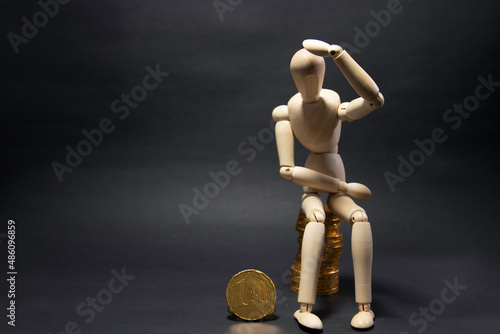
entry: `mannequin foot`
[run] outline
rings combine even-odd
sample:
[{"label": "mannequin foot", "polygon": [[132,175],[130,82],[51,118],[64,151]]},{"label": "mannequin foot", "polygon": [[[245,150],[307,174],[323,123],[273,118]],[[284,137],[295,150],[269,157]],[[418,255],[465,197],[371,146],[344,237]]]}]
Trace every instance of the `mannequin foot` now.
[{"label": "mannequin foot", "polygon": [[301,304],[301,308],[294,313],[294,317],[296,318],[300,325],[301,325],[308,328],[316,330],[320,330],[323,329],[322,321],[315,314],[311,313],[312,305],[308,304]]},{"label": "mannequin foot", "polygon": [[359,304],[359,309],[360,311],[352,318],[351,322],[351,326],[357,329],[366,329],[372,327],[374,324],[373,318],[375,317],[373,312],[370,308],[370,304]]}]

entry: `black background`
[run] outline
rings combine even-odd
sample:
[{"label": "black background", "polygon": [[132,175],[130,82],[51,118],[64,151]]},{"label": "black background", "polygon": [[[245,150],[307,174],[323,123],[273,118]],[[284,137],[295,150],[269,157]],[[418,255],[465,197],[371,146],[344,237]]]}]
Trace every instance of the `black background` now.
[{"label": "black background", "polygon": [[[218,15],[212,1],[70,1],[15,53],[7,34],[21,34],[24,15],[31,21],[40,8],[36,1],[4,1],[2,16],[1,227],[1,307],[7,313],[7,260],[5,235],[9,218],[16,222],[16,328],[9,327],[4,314],[0,332],[60,333],[71,320],[84,333],[301,333],[291,314],[297,309],[296,295],[289,291],[287,272],[297,250],[295,223],[300,204],[301,188],[280,178],[274,140],[268,140],[272,108],[285,103],[296,91],[288,69],[290,59],[306,37],[356,46],[357,28],[379,27],[359,50],[350,53],[378,83],[387,101],[383,108],[356,122],[344,125],[340,148],[349,181],[369,185],[374,197],[360,204],[368,211],[374,234],[373,307],[377,317],[372,333],[447,333],[494,332],[500,324],[498,317],[500,228],[497,210],[500,196],[498,91],[492,93],[459,125],[442,118],[452,105],[472,101],[480,76],[500,82],[498,39],[498,5],[493,1],[401,1],[398,12],[381,28],[370,12],[386,9],[390,1],[232,1],[232,10]],[[272,278],[279,291],[275,319],[249,324],[227,316],[224,291],[232,275],[248,267],[262,270]],[[335,297],[318,297],[317,314],[322,317],[326,332],[355,332],[348,324],[355,311],[348,223],[342,225],[345,249],[341,261],[340,291]],[[81,131],[95,129],[103,118],[109,118],[115,127],[60,183],[51,164],[65,162],[67,144],[74,149],[84,137]],[[406,159],[418,148],[413,141],[429,139],[434,128],[442,128],[447,139],[392,191],[383,174],[388,171],[397,175],[400,155]],[[202,190],[212,180],[208,173],[221,171],[234,159],[242,170],[188,222],[180,213],[179,204],[193,205],[194,189]],[[157,67],[170,74],[122,121],[111,109],[111,103],[142,83],[147,67]],[[123,269],[135,278],[88,324],[75,308],[88,297],[96,297],[114,275],[110,272]],[[425,325],[408,321],[413,313],[438,303],[447,279],[468,287]],[[357,96],[329,58],[324,87],[336,90],[345,102]],[[296,163],[302,165],[308,152],[297,146]],[[257,137],[259,150],[249,153],[251,137]]]}]

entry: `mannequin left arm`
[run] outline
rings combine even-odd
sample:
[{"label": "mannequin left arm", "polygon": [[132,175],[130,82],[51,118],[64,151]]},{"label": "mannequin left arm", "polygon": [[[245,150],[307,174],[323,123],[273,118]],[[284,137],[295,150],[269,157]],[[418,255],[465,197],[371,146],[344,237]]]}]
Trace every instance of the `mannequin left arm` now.
[{"label": "mannequin left arm", "polygon": [[334,61],[354,89],[360,97],[350,102],[342,103],[338,109],[338,116],[343,121],[348,122],[362,118],[376,109],[381,107],[384,102],[384,98],[375,82],[373,80],[354,60],[346,51],[340,48],[334,57]]},{"label": "mannequin left arm", "polygon": [[339,118],[343,121],[348,122],[359,119],[365,116],[375,109],[380,108],[384,102],[384,98],[375,82],[349,54],[338,45],[329,45],[323,41],[309,39],[303,42],[303,46],[310,52],[321,57],[332,57],[336,64],[350,84],[360,97],[350,102],[342,103],[337,110]]}]

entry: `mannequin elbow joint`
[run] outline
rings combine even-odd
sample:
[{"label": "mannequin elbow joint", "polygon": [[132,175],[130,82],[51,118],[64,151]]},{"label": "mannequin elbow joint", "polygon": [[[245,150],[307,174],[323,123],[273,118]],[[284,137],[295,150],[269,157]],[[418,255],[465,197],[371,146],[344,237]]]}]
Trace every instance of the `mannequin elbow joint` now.
[{"label": "mannequin elbow joint", "polygon": [[376,109],[382,107],[385,101],[383,96],[382,93],[379,92],[377,95],[368,101],[367,101],[370,105],[372,108]]}]

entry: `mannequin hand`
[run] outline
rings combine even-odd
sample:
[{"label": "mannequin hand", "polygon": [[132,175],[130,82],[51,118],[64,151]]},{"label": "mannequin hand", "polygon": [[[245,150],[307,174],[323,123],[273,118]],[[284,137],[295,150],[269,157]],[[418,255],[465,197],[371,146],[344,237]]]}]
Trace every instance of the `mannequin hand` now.
[{"label": "mannequin hand", "polygon": [[371,196],[371,192],[369,188],[362,184],[358,183],[347,183],[347,189],[345,192],[356,199],[365,200],[369,199]]},{"label": "mannequin hand", "polygon": [[287,167],[285,166],[280,168],[280,174],[283,178],[288,180],[292,180],[292,176],[294,168],[295,167]]},{"label": "mannequin hand", "polygon": [[308,39],[303,41],[303,47],[312,53],[318,56],[325,57],[329,57],[336,58],[343,50],[341,46],[335,45],[329,45],[328,43],[314,39]]}]

